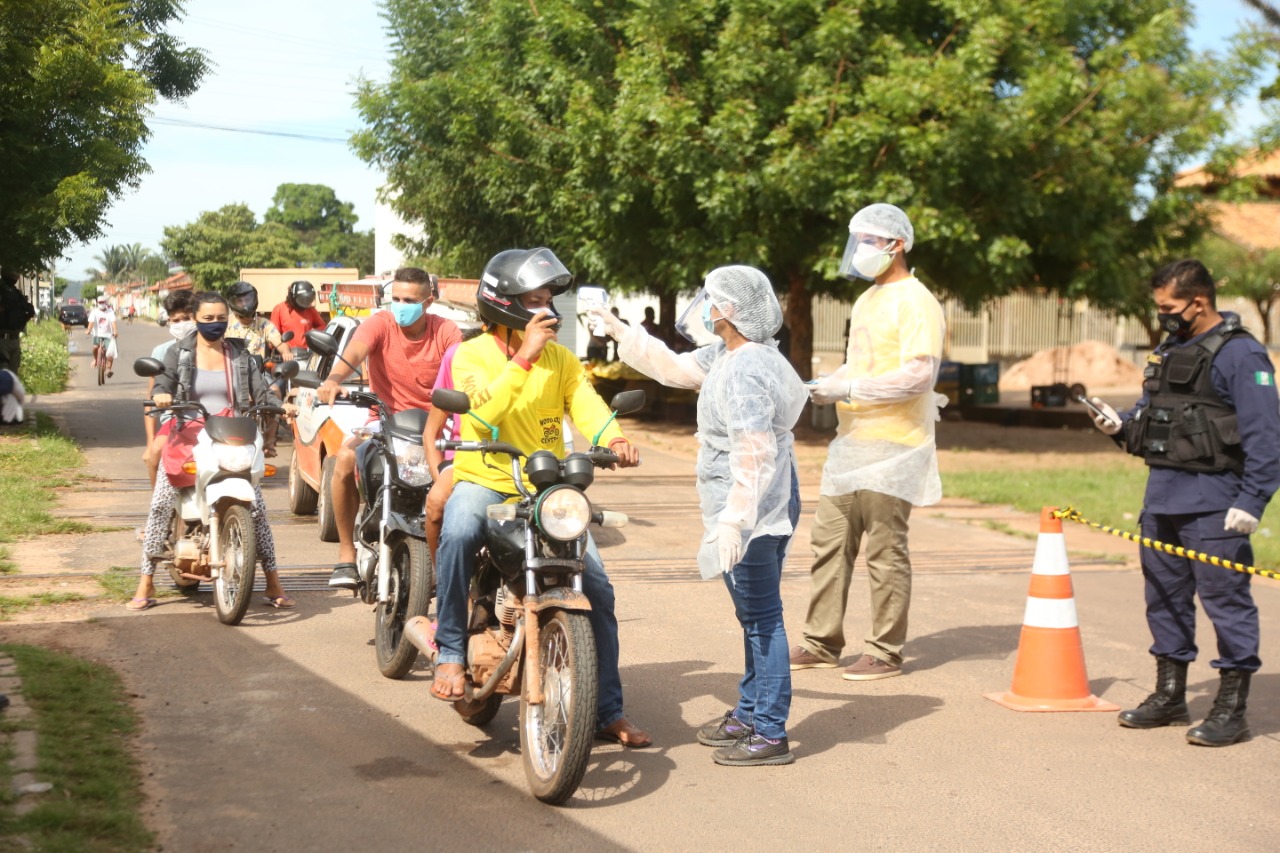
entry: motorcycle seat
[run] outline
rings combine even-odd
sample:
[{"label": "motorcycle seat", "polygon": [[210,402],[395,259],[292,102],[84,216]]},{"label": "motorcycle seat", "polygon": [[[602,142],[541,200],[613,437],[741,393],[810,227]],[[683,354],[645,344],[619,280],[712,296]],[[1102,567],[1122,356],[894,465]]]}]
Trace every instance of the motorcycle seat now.
[{"label": "motorcycle seat", "polygon": [[221,417],[215,416],[208,419],[205,426],[206,434],[214,441],[231,445],[242,445],[254,443],[257,433],[257,425],[255,419],[242,417]]}]

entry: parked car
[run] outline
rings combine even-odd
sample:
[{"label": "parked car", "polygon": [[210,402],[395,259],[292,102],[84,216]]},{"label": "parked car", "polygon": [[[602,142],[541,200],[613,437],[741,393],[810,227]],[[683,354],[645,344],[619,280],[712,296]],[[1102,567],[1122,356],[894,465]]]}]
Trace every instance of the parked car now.
[{"label": "parked car", "polygon": [[61,324],[68,327],[77,326],[88,328],[89,323],[86,309],[83,304],[76,304],[66,304],[59,307],[58,312],[58,319]]},{"label": "parked car", "polygon": [[[315,388],[305,388],[295,384],[293,394],[299,412],[293,423],[293,450],[288,489],[290,510],[297,515],[318,514],[320,540],[335,543],[338,537],[332,502],[332,477],[338,451],[356,427],[365,425],[369,413],[339,398],[333,406],[317,404]],[[344,352],[359,321],[358,317],[340,316],[330,321],[324,330],[338,341],[340,354]],[[300,373],[295,382],[307,376],[318,382],[327,377],[337,359],[313,353],[306,363],[306,373]],[[359,389],[364,386],[361,376],[355,374],[343,386]]]}]

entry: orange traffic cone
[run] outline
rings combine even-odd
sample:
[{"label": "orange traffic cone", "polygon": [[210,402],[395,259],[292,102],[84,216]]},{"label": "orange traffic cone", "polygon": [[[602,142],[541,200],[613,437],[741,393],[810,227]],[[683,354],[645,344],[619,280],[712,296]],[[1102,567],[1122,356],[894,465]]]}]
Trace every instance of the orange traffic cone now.
[{"label": "orange traffic cone", "polygon": [[1033,565],[1029,592],[1011,689],[1007,692],[984,694],[989,699],[1016,711],[1119,711],[1119,707],[1093,696],[1089,688],[1061,521],[1054,515],[1055,507],[1042,508],[1040,530]]}]

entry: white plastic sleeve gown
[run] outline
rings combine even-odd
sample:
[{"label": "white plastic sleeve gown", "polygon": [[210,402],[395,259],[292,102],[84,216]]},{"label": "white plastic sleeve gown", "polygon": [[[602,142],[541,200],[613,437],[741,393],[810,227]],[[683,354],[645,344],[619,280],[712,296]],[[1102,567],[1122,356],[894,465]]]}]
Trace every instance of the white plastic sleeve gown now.
[{"label": "white plastic sleeve gown", "polygon": [[935,297],[914,278],[900,283],[874,286],[857,300],[851,314],[849,351],[841,372],[849,381],[849,399],[836,404],[838,427],[824,466],[821,491],[823,495],[838,496],[865,490],[897,497],[920,507],[936,503],[941,497],[934,430],[940,405],[946,398],[933,391],[941,361],[941,346],[945,331],[943,316]]},{"label": "white plastic sleeve gown", "polygon": [[[788,512],[795,466],[792,431],[808,398],[806,386],[774,345],[749,342],[730,352],[722,341],[690,353],[676,354],[639,327],[630,327],[618,342],[618,355],[626,364],[668,386],[700,390],[697,411],[699,450],[696,475],[704,526],[704,540],[720,523],[731,524],[742,530],[743,551],[756,536],[792,534],[793,529]],[[699,572],[706,579],[720,574],[717,543],[702,541],[698,555]]]}]

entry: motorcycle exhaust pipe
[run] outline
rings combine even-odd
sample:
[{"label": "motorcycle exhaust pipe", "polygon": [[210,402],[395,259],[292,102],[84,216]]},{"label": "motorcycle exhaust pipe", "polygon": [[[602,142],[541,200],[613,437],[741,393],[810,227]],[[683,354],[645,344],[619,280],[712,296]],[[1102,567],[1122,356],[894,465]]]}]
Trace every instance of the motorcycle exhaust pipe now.
[{"label": "motorcycle exhaust pipe", "polygon": [[438,649],[434,639],[435,631],[435,624],[425,616],[420,615],[412,618],[405,624],[403,632],[406,639],[431,661],[435,661]]}]

